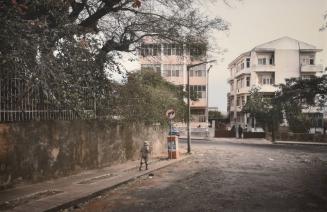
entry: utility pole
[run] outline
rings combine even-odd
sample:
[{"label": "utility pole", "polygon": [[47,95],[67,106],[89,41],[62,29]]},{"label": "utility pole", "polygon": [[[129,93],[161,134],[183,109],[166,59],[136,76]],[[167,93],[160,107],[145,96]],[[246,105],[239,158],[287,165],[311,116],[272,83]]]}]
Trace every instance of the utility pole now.
[{"label": "utility pole", "polygon": [[207,70],[206,74],[207,80],[206,94],[207,102],[206,117],[207,131],[206,131],[208,134],[206,136],[210,137],[209,136],[209,112],[208,108],[209,110],[209,88],[208,90],[209,84],[209,72],[212,67],[212,66],[211,64]]},{"label": "utility pole", "polygon": [[187,126],[187,153],[191,153],[191,140],[190,136],[191,132],[190,125],[190,92],[190,76],[189,72],[191,68],[205,64],[211,63],[217,61],[215,60],[209,60],[211,61],[207,61],[195,64],[187,65],[187,82],[188,96],[187,101],[188,109]]}]

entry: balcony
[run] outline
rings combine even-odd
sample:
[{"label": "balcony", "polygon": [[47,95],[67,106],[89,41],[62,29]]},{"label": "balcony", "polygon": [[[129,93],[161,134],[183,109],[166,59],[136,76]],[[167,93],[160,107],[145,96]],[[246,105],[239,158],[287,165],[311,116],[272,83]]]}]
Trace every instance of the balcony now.
[{"label": "balcony", "polygon": [[301,65],[301,72],[311,73],[314,72],[323,72],[323,66],[321,65]]},{"label": "balcony", "polygon": [[275,66],[273,65],[253,65],[252,68],[253,71],[256,72],[275,72]]},{"label": "balcony", "polygon": [[260,92],[273,93],[277,91],[278,89],[278,87],[273,85],[260,85]]},{"label": "balcony", "polygon": [[244,87],[236,89],[236,93],[238,94],[242,94],[249,93],[251,89],[251,87]]},{"label": "balcony", "polygon": [[191,115],[191,121],[194,122],[206,122],[207,118],[205,115]]},{"label": "balcony", "polygon": [[245,68],[245,69],[238,71],[240,72],[235,73],[234,77],[236,78],[236,77],[246,74],[251,74],[251,69],[249,68]]}]

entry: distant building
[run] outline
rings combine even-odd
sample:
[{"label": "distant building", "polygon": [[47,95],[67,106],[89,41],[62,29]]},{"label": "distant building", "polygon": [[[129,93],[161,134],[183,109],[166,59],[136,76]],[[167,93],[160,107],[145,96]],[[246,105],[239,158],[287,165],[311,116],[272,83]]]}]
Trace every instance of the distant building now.
[{"label": "distant building", "polygon": [[[143,40],[140,51],[140,56],[141,70],[148,69],[155,71],[168,81],[176,85],[180,85],[186,88],[187,82],[187,65],[200,63],[206,60],[206,52],[201,44],[189,46],[186,44],[178,44],[174,43],[151,38],[147,38]],[[191,101],[191,127],[207,127],[208,117],[208,103],[207,99],[208,93],[208,89],[207,66],[204,64],[190,69],[190,89],[197,94],[198,101]]]},{"label": "distant building", "polygon": [[245,104],[248,98],[251,87],[259,87],[264,96],[271,97],[277,89],[277,84],[285,83],[285,79],[292,78],[301,78],[306,79],[323,72],[323,65],[316,65],[316,53],[322,51],[314,46],[301,41],[299,41],[289,37],[284,37],[256,46],[251,50],[240,55],[229,64],[228,68],[230,73],[230,77],[228,80],[230,87],[230,91],[227,95],[228,104],[227,108],[229,115],[231,125],[240,124],[249,130],[253,130],[256,124],[256,119],[248,119],[247,115],[242,112],[242,108]]}]

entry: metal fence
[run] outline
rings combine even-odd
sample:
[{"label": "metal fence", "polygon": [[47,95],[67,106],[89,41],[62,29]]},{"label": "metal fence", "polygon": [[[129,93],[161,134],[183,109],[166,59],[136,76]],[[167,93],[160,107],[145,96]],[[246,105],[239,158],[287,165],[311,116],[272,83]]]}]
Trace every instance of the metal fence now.
[{"label": "metal fence", "polygon": [[[78,113],[70,108],[63,106],[59,105],[53,100],[49,97],[44,94],[42,90],[36,86],[30,86],[27,81],[18,77],[5,77],[2,75],[0,79],[0,122],[15,122],[35,120],[68,120],[81,119],[81,114]],[[88,99],[86,103],[90,105],[90,110],[83,110],[83,120],[95,116],[95,111],[93,107],[94,103],[93,99]]]}]

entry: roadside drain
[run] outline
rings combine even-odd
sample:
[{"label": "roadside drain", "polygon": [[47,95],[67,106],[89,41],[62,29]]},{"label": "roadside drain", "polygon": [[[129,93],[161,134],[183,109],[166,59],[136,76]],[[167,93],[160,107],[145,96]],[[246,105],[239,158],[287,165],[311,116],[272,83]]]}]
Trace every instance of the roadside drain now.
[{"label": "roadside drain", "polygon": [[40,199],[58,194],[63,192],[64,191],[52,190],[46,190],[44,191],[43,191],[29,195],[19,198],[4,202],[0,202],[0,211],[3,210],[9,210],[14,208],[20,205],[26,204],[31,201],[39,200]]},{"label": "roadside drain", "polygon": [[101,180],[113,177],[115,175],[111,174],[107,174],[103,175],[96,177],[86,180],[76,183],[78,184],[90,184],[98,181]]}]

